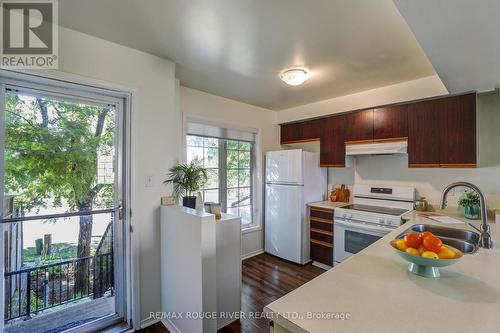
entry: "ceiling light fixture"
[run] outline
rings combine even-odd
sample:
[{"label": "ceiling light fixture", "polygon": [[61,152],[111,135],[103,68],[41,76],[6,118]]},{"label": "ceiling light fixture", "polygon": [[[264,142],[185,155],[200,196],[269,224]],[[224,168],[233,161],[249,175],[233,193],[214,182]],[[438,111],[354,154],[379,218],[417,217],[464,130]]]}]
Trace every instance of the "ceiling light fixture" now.
[{"label": "ceiling light fixture", "polygon": [[283,71],[280,75],[281,80],[288,84],[289,85],[296,86],[300,85],[306,81],[310,76],[310,72],[305,68],[290,68],[292,69],[287,69]]}]

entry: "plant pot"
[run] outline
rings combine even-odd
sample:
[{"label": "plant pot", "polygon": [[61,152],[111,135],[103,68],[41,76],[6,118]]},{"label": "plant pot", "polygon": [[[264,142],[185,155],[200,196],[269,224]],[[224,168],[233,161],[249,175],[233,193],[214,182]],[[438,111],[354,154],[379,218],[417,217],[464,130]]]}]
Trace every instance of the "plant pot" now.
[{"label": "plant pot", "polygon": [[186,207],[194,209],[196,208],[196,196],[185,196],[187,197],[183,197],[183,206]]},{"label": "plant pot", "polygon": [[464,216],[468,219],[476,220],[479,219],[479,213],[480,207],[476,205],[472,205],[468,206],[465,206],[464,209]]}]

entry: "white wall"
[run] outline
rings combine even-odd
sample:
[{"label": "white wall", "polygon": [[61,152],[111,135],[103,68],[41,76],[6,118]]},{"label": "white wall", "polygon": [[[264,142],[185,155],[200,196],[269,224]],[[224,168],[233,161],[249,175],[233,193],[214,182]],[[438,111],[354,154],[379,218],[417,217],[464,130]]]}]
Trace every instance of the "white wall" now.
[{"label": "white wall", "polygon": [[[160,265],[159,198],[170,192],[162,183],[169,168],[177,159],[179,145],[176,144],[181,136],[181,119],[175,109],[175,64],[169,61],[97,38],[60,27],[59,57],[60,71],[131,88],[134,90],[132,110],[132,164],[132,193],[133,199],[132,206],[134,231],[139,234],[140,244],[140,265],[141,319],[149,318],[149,311],[160,311]],[[145,175],[152,175],[154,182],[152,187],[145,187]]]},{"label": "white wall", "polygon": [[432,76],[382,87],[344,96],[334,98],[291,108],[277,112],[277,119],[278,123],[283,123],[301,119],[316,117],[375,106],[401,102],[447,94],[448,92],[438,76]]},{"label": "white wall", "polygon": [[[261,165],[261,171],[264,172],[264,152],[279,149],[278,130],[276,123],[276,112],[214,95],[189,88],[180,86],[180,111],[184,114],[198,117],[213,121],[219,121],[223,123],[255,128],[259,130],[259,135],[262,149],[260,161]],[[244,233],[242,237],[242,255],[246,256],[250,254],[255,253],[263,249],[263,230],[261,229],[252,232]],[[261,199],[260,215],[263,219],[262,208],[264,207]]]},{"label": "white wall", "polygon": [[[500,208],[500,148],[500,137],[499,133],[500,127],[500,99],[498,91],[479,94],[477,107],[478,113],[479,148],[479,168],[473,169],[447,169],[425,168],[407,168],[407,156],[372,156],[356,157],[355,166],[347,169],[329,168],[329,184],[344,184],[351,185],[355,183],[405,185],[416,187],[419,196],[425,196],[430,203],[439,205],[441,192],[446,185],[458,181],[467,181],[475,184],[480,187],[485,194],[489,208]],[[449,206],[456,206],[456,201],[461,193],[456,192],[454,197],[449,198]]]}]

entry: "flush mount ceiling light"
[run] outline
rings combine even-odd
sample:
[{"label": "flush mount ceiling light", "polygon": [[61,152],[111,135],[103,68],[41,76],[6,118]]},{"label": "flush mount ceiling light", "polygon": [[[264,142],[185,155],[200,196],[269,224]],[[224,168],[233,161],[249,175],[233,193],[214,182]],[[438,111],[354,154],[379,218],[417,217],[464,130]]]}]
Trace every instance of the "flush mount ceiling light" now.
[{"label": "flush mount ceiling light", "polygon": [[285,70],[280,74],[280,79],[289,85],[296,86],[300,85],[306,81],[310,76],[310,72],[305,68],[293,68]]}]

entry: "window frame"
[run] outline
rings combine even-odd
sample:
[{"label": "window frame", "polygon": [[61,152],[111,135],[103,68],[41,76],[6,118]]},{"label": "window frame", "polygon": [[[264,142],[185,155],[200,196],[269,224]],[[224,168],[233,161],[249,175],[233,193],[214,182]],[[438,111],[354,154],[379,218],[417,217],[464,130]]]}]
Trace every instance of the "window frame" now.
[{"label": "window frame", "polygon": [[[187,148],[193,145],[188,145],[187,138],[189,136],[193,136],[205,138],[213,138],[218,139],[219,163],[218,168],[219,172],[218,179],[218,186],[219,200],[222,211],[227,211],[227,174],[228,170],[227,165],[227,141],[247,142],[251,144],[250,152],[250,164],[249,168],[250,176],[250,182],[249,186],[243,186],[243,188],[250,188],[250,204],[245,206],[251,206],[251,223],[241,226],[242,233],[246,233],[261,230],[260,206],[258,196],[258,187],[260,180],[259,178],[260,172],[258,165],[258,156],[257,151],[260,151],[258,144],[258,135],[256,135],[256,139],[254,142],[243,140],[219,138],[188,133],[184,131],[184,154],[186,162],[187,160]],[[240,168],[238,164],[238,178]],[[238,182],[238,192],[239,193],[240,187]],[[238,155],[240,151],[238,146]]]}]

